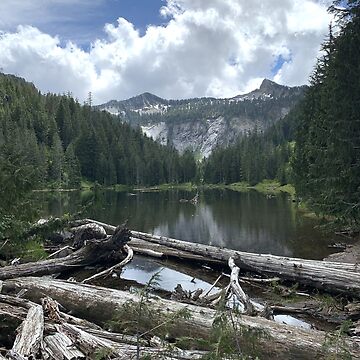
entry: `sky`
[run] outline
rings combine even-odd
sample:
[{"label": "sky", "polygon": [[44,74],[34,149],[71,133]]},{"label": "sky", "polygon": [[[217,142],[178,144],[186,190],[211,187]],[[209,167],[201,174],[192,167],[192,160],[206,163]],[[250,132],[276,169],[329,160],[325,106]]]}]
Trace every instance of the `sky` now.
[{"label": "sky", "polygon": [[66,93],[70,92],[81,101],[85,101],[91,91],[94,103],[99,104],[113,99],[122,100],[147,91],[168,99],[176,99],[207,96],[220,97],[231,97],[257,88],[265,77],[282,84],[292,86],[306,84],[318,57],[321,44],[326,37],[331,17],[327,12],[330,1],[324,0],[115,0],[0,0],[0,70],[23,77],[32,82],[43,92]]}]

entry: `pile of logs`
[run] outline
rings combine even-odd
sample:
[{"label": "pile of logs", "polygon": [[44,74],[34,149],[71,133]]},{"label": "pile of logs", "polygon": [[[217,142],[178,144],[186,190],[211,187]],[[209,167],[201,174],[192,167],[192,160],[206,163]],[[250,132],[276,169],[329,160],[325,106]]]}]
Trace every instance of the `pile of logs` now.
[{"label": "pile of logs", "polygon": [[[269,255],[253,254],[182,241],[129,230],[122,226],[116,227],[87,219],[74,224],[72,244],[56,251],[46,260],[30,263],[5,266],[0,269],[0,343],[7,347],[0,350],[0,359],[91,359],[96,357],[110,359],[139,359],[145,355],[166,359],[201,359],[207,352],[194,350],[181,350],[173,346],[170,354],[166,342],[155,337],[152,332],[143,337],[138,334],[127,335],[104,330],[105,324],[113,319],[115,313],[123,309],[126,304],[140,302],[139,294],[90,285],[94,281],[120,270],[137,254],[159,258],[185,259],[199,263],[227,266],[230,270],[230,280],[228,286],[223,289],[214,290],[219,281],[220,276],[207,292],[197,291],[190,293],[178,286],[171,301],[153,295],[147,300],[154,312],[160,316],[170,316],[186,308],[192,317],[177,318],[177,328],[170,338],[187,337],[210,339],[216,312],[215,307],[221,299],[233,298],[237,308],[236,320],[243,329],[265,332],[266,336],[259,338],[259,349],[264,358],[295,359],[319,359],[339,353],[339,345],[331,343],[324,347],[327,337],[324,332],[311,329],[307,330],[277,323],[272,320],[271,309],[265,304],[260,304],[249,298],[240,285],[239,280],[240,268],[268,276],[276,276],[283,281],[293,281],[333,293],[345,294],[360,299],[360,270],[357,265],[287,258]],[[85,279],[81,283],[56,279],[53,275],[86,266],[109,263],[117,264]],[[342,337],[342,345],[353,359],[360,359],[360,337]],[[239,341],[246,341],[242,331],[236,335]]]}]

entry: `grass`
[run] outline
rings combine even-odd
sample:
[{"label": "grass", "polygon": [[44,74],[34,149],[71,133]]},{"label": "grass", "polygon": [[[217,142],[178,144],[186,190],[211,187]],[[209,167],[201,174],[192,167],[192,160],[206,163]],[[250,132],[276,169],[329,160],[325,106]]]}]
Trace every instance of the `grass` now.
[{"label": "grass", "polygon": [[276,195],[280,193],[287,193],[293,197],[295,197],[295,189],[291,184],[281,185],[278,181],[270,180],[263,180],[263,181],[259,183],[253,187],[249,187],[258,191],[259,192],[267,194],[271,194]]},{"label": "grass", "polygon": [[287,193],[295,199],[295,188],[291,184],[281,185],[278,181],[274,180],[263,180],[263,181],[253,186],[246,182],[240,182],[229,184],[208,184],[202,185],[203,188],[214,189],[229,189],[235,191],[243,192],[247,192],[251,190],[255,190],[261,193],[269,195],[277,195],[281,193]]},{"label": "grass", "polygon": [[169,183],[157,185],[156,186],[146,187],[135,188],[134,190],[140,190],[159,191],[178,190],[191,191],[195,190],[199,187],[197,185],[189,182],[188,183],[174,184]]},{"label": "grass", "polygon": [[[199,189],[228,189],[240,192],[247,192],[251,190],[255,190],[266,195],[277,195],[283,193],[288,193],[294,200],[295,196],[295,189],[291,184],[281,185],[277,180],[263,180],[263,181],[253,186],[246,182],[240,182],[229,184],[205,184],[199,185],[190,182],[184,183],[168,183],[152,186],[142,186],[140,187],[118,184],[111,186],[98,186],[104,189],[111,189],[119,192],[124,191],[163,191],[174,190],[193,191]],[[92,190],[97,184],[86,180],[81,180],[81,190]]]}]

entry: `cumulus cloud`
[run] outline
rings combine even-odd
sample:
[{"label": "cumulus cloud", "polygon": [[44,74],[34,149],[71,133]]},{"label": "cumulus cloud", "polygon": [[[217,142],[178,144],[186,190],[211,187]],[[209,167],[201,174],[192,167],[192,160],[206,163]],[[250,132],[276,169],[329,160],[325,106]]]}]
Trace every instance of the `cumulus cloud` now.
[{"label": "cumulus cloud", "polygon": [[[14,32],[3,32],[0,36],[0,66],[6,72],[18,74],[35,83],[42,91],[63,92],[70,91],[81,100],[85,99],[88,92],[92,91],[95,102],[99,103],[113,99],[122,99],[147,91],[168,98],[185,98],[199,96],[229,97],[255,88],[264,77],[273,78],[278,82],[289,85],[297,85],[306,83],[315,63],[321,43],[325,37],[331,16],[326,12],[328,1],[302,0],[274,0],[270,1],[256,0],[167,0],[166,5],[160,10],[166,24],[159,26],[149,26],[143,35],[127,20],[120,17],[116,24],[105,24],[103,38],[94,40],[88,52],[70,42],[61,47],[61,39],[44,33],[32,26],[18,26]],[[285,63],[279,65],[279,58]]]}]

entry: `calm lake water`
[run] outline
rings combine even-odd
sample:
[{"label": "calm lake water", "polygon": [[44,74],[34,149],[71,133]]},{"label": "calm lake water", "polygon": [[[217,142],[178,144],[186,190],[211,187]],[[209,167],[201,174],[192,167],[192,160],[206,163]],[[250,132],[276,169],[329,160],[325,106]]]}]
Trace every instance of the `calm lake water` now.
[{"label": "calm lake water", "polygon": [[327,245],[340,241],[332,235],[323,233],[316,227],[320,223],[313,219],[307,218],[297,211],[296,207],[285,194],[273,198],[269,198],[262,194],[254,191],[243,193],[226,190],[206,190],[200,193],[199,203],[195,206],[189,203],[180,202],[179,199],[191,199],[196,193],[175,190],[160,192],[139,192],[131,193],[110,191],[106,190],[95,193],[87,192],[50,193],[37,193],[43,204],[43,215],[50,215],[59,216],[65,213],[74,213],[87,203],[87,207],[83,212],[83,217],[89,217],[114,225],[122,224],[127,218],[129,229],[147,232],[179,239],[258,253],[268,253],[287,256],[320,259],[333,252]]}]

